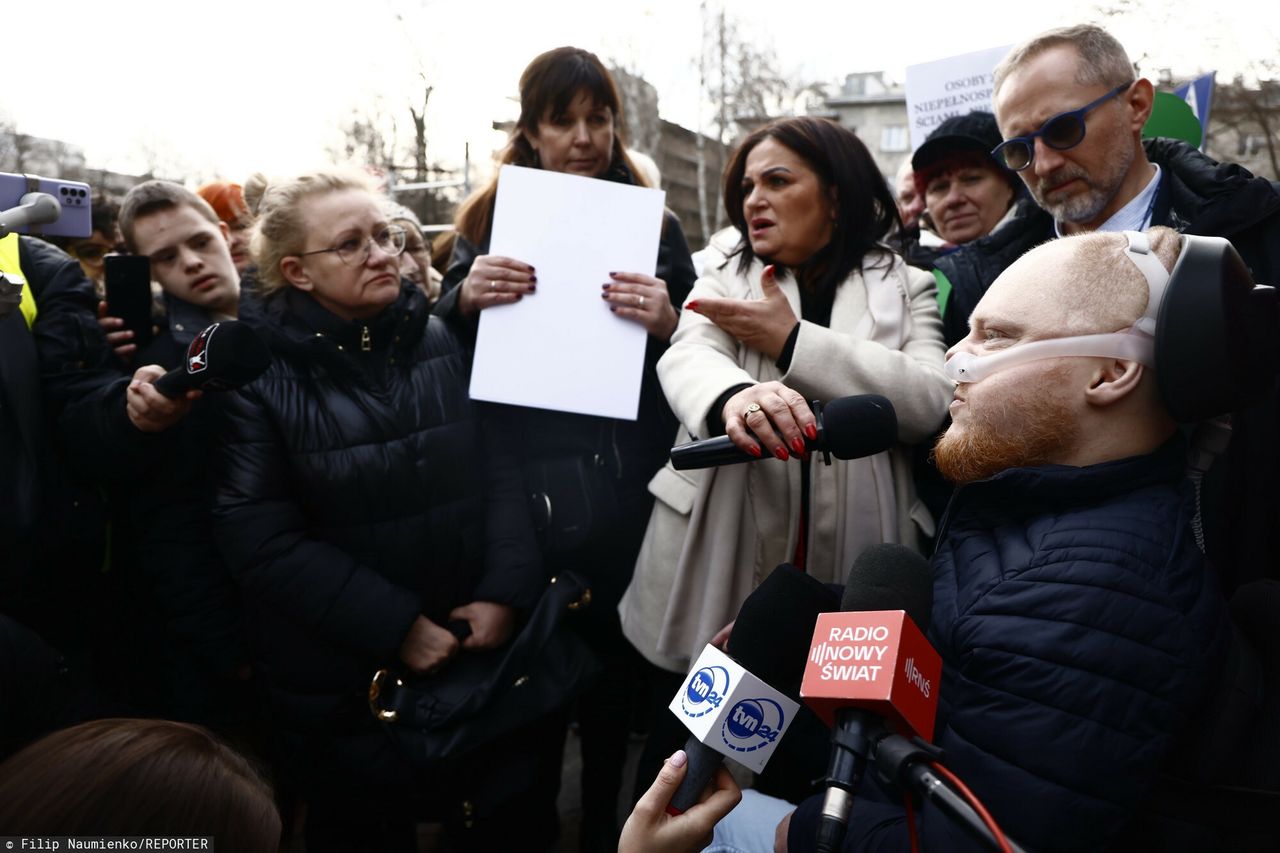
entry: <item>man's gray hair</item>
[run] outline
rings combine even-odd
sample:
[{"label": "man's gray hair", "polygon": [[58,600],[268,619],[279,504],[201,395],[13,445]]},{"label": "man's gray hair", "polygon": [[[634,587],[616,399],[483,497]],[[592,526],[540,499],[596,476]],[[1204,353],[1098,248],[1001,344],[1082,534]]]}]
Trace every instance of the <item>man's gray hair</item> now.
[{"label": "man's gray hair", "polygon": [[1100,27],[1090,24],[1083,24],[1046,31],[1013,48],[994,70],[994,93],[998,93],[1007,76],[1047,50],[1063,45],[1074,46],[1079,58],[1075,78],[1076,83],[1083,86],[1103,85],[1112,88],[1136,79],[1135,69],[1122,45],[1112,36]]}]

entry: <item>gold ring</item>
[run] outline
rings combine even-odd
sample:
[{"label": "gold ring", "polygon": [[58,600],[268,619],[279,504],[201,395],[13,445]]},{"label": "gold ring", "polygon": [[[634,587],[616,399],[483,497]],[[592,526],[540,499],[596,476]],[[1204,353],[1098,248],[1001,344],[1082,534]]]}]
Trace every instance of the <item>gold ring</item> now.
[{"label": "gold ring", "polygon": [[746,414],[750,414],[760,412],[762,408],[758,402],[751,402],[746,408]]}]

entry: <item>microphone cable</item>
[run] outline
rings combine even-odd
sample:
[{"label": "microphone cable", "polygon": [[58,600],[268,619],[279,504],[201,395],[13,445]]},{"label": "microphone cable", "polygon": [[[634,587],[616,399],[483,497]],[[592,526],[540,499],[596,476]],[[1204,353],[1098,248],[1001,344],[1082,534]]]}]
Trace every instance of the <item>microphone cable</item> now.
[{"label": "microphone cable", "polygon": [[[1000,827],[978,797],[973,793],[961,779],[937,761],[930,761],[929,766],[936,771],[966,800],[970,807],[974,810],[990,832],[1001,853],[1012,853],[1012,848]],[[914,826],[912,826],[913,846],[914,851]],[[908,807],[908,814],[910,819],[910,807]]]}]

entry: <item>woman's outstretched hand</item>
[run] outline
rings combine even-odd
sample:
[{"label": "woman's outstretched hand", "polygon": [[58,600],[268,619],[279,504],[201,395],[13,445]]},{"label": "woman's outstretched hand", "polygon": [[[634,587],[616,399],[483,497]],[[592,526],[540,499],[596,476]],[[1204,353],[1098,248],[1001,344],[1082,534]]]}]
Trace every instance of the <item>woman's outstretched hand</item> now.
[{"label": "woman's outstretched hand", "polygon": [[459,309],[464,316],[473,316],[483,309],[495,306],[514,303],[526,295],[536,292],[536,275],[533,267],[518,260],[496,255],[480,255],[475,259],[467,276],[462,282],[459,297]]},{"label": "woman's outstretched hand", "polygon": [[610,272],[612,282],[603,285],[602,297],[618,316],[638,322],[654,337],[662,341],[668,341],[675,330],[678,320],[676,310],[671,304],[666,282],[653,276],[636,273]]},{"label": "woman's outstretched hand", "polygon": [[817,438],[817,421],[803,395],[777,381],[769,381],[746,388],[729,398],[721,412],[726,433],[737,447],[759,458],[766,453],[783,460],[802,454],[806,448],[805,439],[813,440]]},{"label": "woman's outstretched hand", "polygon": [[776,361],[781,354],[792,331],[798,321],[786,296],[776,283],[774,265],[768,265],[761,276],[762,299],[738,299],[723,297],[702,297],[686,304],[685,308],[706,317],[738,341]]}]

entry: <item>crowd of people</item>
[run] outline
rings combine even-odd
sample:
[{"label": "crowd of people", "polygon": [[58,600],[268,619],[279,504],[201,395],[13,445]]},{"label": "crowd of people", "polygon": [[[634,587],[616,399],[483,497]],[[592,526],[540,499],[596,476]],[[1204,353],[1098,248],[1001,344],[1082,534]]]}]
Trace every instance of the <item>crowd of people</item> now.
[{"label": "crowd of people", "polygon": [[[743,138],[726,166],[721,195],[730,224],[693,258],[677,217],[664,213],[653,270],[619,270],[578,298],[646,334],[637,417],[629,420],[470,400],[469,385],[481,318],[553,288],[528,261],[491,252],[498,177],[462,204],[444,256],[435,257],[420,221],[358,174],[336,170],[200,187],[151,180],[94,209],[92,235],[55,245],[27,235],[0,238],[0,270],[25,282],[22,302],[0,320],[0,834],[213,835],[226,850],[417,851],[420,823],[440,824],[445,850],[555,850],[563,754],[572,726],[581,745],[581,851],[810,851],[821,816],[827,732],[815,718],[799,721],[747,792],[723,768],[683,815],[666,808],[687,770],[686,731],[666,708],[706,643],[724,647],[742,602],[782,562],[836,586],[867,547],[896,542],[933,558],[932,642],[944,661],[935,743],[1000,824],[1028,850],[1247,848],[1264,837],[1184,793],[1245,787],[1261,798],[1280,787],[1264,762],[1247,759],[1241,734],[1265,723],[1267,661],[1229,602],[1280,576],[1276,374],[1232,412],[1232,439],[1200,491],[1186,482],[1187,443],[1157,372],[1153,337],[1167,283],[1198,235],[1226,238],[1260,285],[1280,275],[1280,187],[1174,140],[1141,138],[1154,96],[1114,37],[1091,25],[1044,32],[1013,49],[995,71],[992,108],[942,122],[890,185],[856,134],[822,117],[780,118]],[[520,114],[499,162],[645,188],[657,179],[625,140],[618,86],[596,55],[562,47],[535,57],[519,80]],[[842,850],[982,849],[927,803],[913,810],[870,773],[859,789]],[[896,444],[874,456],[823,463],[809,400],[881,394],[897,412]],[[167,392],[155,384],[207,341],[213,323],[250,327],[271,357],[264,371],[238,388]],[[158,294],[150,339],[141,341],[105,298],[103,260],[111,252],[147,257]],[[668,462],[672,444],[722,435],[759,462],[688,472]],[[648,735],[634,779],[622,773],[635,732]]]}]

